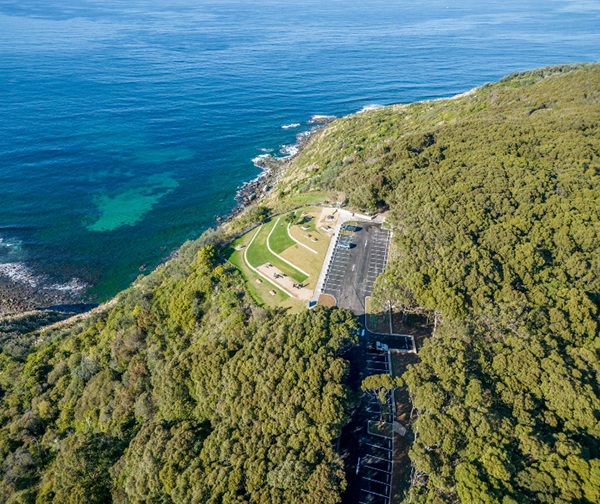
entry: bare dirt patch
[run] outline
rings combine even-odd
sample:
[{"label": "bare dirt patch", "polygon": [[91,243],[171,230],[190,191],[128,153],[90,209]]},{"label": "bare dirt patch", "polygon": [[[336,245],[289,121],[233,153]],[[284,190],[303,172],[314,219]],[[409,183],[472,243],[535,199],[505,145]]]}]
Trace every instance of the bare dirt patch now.
[{"label": "bare dirt patch", "polygon": [[311,299],[313,294],[313,291],[305,287],[299,288],[300,284],[290,277],[274,266],[270,266],[266,263],[255,269],[278,285],[287,293],[300,300],[307,301]]},{"label": "bare dirt patch", "polygon": [[334,297],[328,294],[320,294],[317,304],[322,306],[329,307],[335,307],[337,303]]},{"label": "bare dirt patch", "polygon": [[[317,219],[316,228],[326,232],[332,234],[338,219],[339,215],[339,210],[330,207],[326,207],[322,209],[321,213]],[[326,231],[327,226],[331,227],[330,231]],[[328,216],[333,216],[333,219],[328,220]]]}]

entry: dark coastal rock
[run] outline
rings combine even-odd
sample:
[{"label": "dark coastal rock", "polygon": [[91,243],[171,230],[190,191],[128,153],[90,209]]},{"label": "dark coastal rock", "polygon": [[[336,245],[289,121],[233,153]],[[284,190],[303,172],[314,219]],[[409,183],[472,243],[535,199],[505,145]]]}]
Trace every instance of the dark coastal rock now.
[{"label": "dark coastal rock", "polygon": [[5,276],[0,275],[0,316],[15,314],[34,310],[47,308],[58,305],[75,305],[81,303],[81,294],[68,291],[55,291],[31,286],[28,283],[16,282]]},{"label": "dark coastal rock", "polygon": [[318,115],[320,116],[314,116],[306,123],[309,125],[325,125],[332,122],[337,118],[334,116]]},{"label": "dark coastal rock", "polygon": [[254,160],[255,165],[264,171],[258,177],[251,181],[244,183],[238,190],[235,197],[236,204],[232,211],[224,220],[229,221],[243,210],[249,205],[255,203],[267,195],[269,191],[276,187],[277,183],[290,162],[295,159],[310,140],[315,132],[319,130],[321,126],[335,119],[333,116],[321,116],[313,118],[313,124],[318,125],[310,131],[299,133],[296,137],[297,143],[295,144],[296,150],[294,154],[281,158],[276,157],[272,155],[263,155]]}]

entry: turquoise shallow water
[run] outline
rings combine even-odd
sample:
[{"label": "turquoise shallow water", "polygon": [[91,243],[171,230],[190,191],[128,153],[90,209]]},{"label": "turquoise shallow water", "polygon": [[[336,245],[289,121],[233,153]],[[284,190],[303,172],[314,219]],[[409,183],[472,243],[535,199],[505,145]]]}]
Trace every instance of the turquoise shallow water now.
[{"label": "turquoise shallow water", "polygon": [[[0,273],[17,279],[33,278],[56,288],[76,289],[99,301],[127,286],[138,275],[141,264],[151,269],[184,241],[197,236],[233,206],[236,188],[260,172],[250,161],[263,151],[294,142],[313,114],[344,115],[376,103],[380,105],[453,95],[515,71],[554,64],[600,60],[600,1],[463,2],[315,1],[212,1],[196,0],[150,1],[0,0]],[[285,130],[283,125],[301,124]]]}]

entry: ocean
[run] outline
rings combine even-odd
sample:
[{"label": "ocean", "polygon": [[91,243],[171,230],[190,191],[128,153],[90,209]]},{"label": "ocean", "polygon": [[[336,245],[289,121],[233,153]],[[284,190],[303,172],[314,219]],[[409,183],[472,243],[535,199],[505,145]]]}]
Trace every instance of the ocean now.
[{"label": "ocean", "polygon": [[600,60],[600,1],[481,1],[273,0],[0,0],[0,277],[35,289],[77,295],[84,300],[103,301],[129,285],[142,271],[149,272],[187,240],[195,238],[233,207],[236,188],[261,172],[251,160],[268,151],[284,156],[313,115],[345,115],[369,107],[451,96],[517,71],[557,64]]}]

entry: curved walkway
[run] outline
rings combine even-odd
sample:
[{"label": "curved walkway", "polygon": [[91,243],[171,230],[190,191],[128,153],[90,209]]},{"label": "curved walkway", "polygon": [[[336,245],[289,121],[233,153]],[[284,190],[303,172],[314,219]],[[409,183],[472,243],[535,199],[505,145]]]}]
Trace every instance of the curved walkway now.
[{"label": "curved walkway", "polygon": [[290,225],[288,222],[287,228],[288,236],[294,241],[298,244],[315,254],[318,254],[318,252],[304,244],[298,240],[293,237],[290,232]]},{"label": "curved walkway", "polygon": [[250,264],[247,258],[247,252],[254,240],[261,230],[263,226],[261,225],[246,248],[243,255],[244,256],[244,260],[246,264],[250,269],[270,283],[277,288],[281,290],[290,296],[295,298],[296,296],[280,285],[273,281],[265,275],[260,272]]},{"label": "curved walkway", "polygon": [[292,263],[273,251],[270,246],[269,240],[278,223],[279,223],[280,217],[279,217],[275,223],[268,236],[266,242],[269,252],[275,256],[295,269],[310,278],[310,274],[304,271],[297,266]]}]

